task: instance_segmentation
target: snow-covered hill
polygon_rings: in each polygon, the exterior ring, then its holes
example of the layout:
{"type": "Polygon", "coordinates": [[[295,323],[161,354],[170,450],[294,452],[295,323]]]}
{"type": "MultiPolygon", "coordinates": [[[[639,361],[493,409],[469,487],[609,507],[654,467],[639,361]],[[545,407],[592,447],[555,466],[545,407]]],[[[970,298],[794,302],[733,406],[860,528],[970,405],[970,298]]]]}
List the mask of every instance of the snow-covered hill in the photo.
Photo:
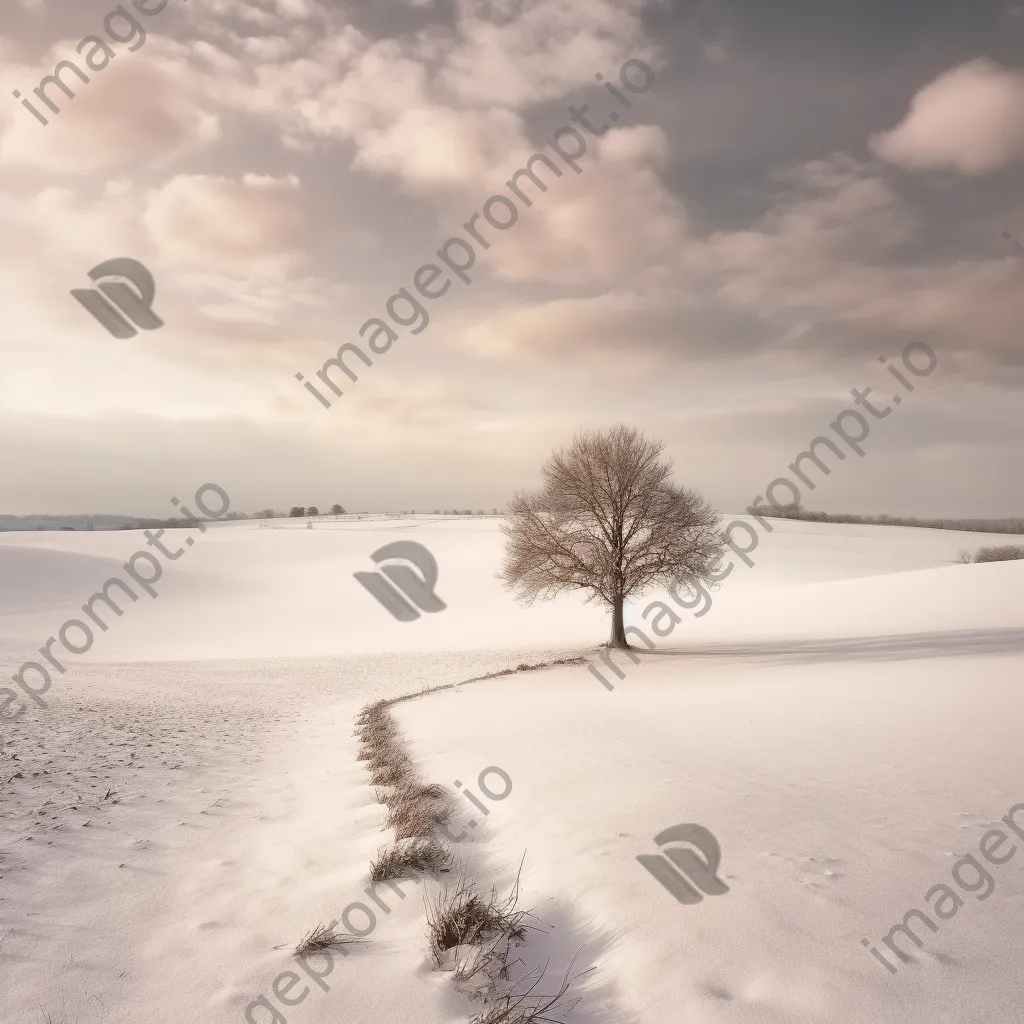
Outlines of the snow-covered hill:
{"type": "MultiPolygon", "coordinates": [[[[702,617],[677,609],[680,622],[636,663],[617,653],[610,692],[582,664],[517,674],[423,696],[393,710],[425,779],[453,788],[456,779],[486,803],[487,816],[461,797],[462,853],[486,883],[508,884],[526,853],[520,907],[535,908],[538,929],[519,952],[529,967],[548,967],[551,989],[576,951],[574,994],[582,999],[567,1021],[717,1024],[721,1022],[1017,1021],[1022,940],[1017,918],[1024,889],[1024,851],[999,864],[985,858],[1024,844],[1000,819],[1024,799],[1019,730],[1024,717],[1024,562],[954,565],[957,551],[999,541],[983,534],[775,521],[749,567],[737,566],[702,617]],[[718,840],[725,893],[679,904],[635,858],[659,852],[654,835],[685,822],[704,826],[718,840]],[[922,947],[896,933],[906,964],[882,941],[913,907],[928,914],[937,930],[910,919],[922,947]],[[510,777],[513,791],[499,801],[481,796],[480,773],[493,765],[510,777]],[[898,968],[893,975],[861,940],[898,968]]],[[[325,990],[305,976],[281,998],[274,990],[300,937],[366,897],[368,862],[387,835],[352,734],[352,718],[364,703],[569,653],[595,658],[608,626],[599,610],[572,598],[522,609],[496,580],[503,545],[495,519],[405,520],[213,525],[163,570],[155,599],[141,592],[82,655],[65,655],[41,706],[0,725],[0,974],[5,1020],[106,1024],[188,1020],[235,1022],[253,1021],[447,1024],[468,1019],[475,1009],[427,959],[421,887],[403,882],[404,900],[389,894],[369,941],[336,963],[325,990]],[[385,542],[419,540],[436,556],[444,611],[399,623],[352,578],[385,542]]],[[[0,653],[9,676],[38,651],[135,552],[151,550],[139,532],[0,534],[0,653]]],[[[633,601],[626,620],[650,631],[641,613],[664,594],[633,601]]]]}

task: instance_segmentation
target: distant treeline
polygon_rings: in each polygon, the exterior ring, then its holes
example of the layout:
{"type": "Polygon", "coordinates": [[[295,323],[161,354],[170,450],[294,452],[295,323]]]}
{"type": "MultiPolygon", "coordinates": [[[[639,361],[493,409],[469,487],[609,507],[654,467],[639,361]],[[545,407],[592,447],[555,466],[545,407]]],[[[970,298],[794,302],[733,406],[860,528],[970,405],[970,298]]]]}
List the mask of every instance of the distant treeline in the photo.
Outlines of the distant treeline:
{"type": "Polygon", "coordinates": [[[20,516],[8,514],[0,514],[0,532],[71,529],[76,530],[114,530],[123,528],[125,524],[137,522],[136,518],[125,515],[98,514],[62,515],[40,514],[20,516]]]}
{"type": "MultiPolygon", "coordinates": [[[[54,530],[146,530],[195,528],[196,521],[183,518],[156,519],[106,514],[55,515],[45,514],[18,516],[0,513],[0,532],[54,530]]],[[[404,516],[422,514],[412,511],[403,511],[399,513],[349,513],[339,504],[334,504],[327,513],[320,513],[317,507],[292,506],[290,510],[276,510],[267,508],[251,513],[233,511],[226,513],[225,520],[269,519],[302,517],[307,519],[346,515],[367,515],[404,516]]],[[[434,515],[501,515],[496,507],[491,514],[480,508],[475,512],[469,509],[435,510],[434,515]]],[[[209,522],[205,516],[200,521],[209,522]]]]}
{"type": "MultiPolygon", "coordinates": [[[[20,516],[0,513],[0,532],[21,531],[72,530],[92,531],[193,528],[196,521],[183,518],[156,519],[114,514],[77,514],[59,515],[43,514],[20,516]]],[[[224,518],[229,520],[250,518],[243,512],[229,512],[224,518]]],[[[264,513],[283,515],[287,513],[274,513],[268,509],[264,513]]],[[[263,511],[252,516],[264,517],[263,511]]],[[[202,517],[203,522],[209,521],[206,517],[202,517]]]]}
{"type": "Polygon", "coordinates": [[[766,518],[780,518],[819,522],[851,524],[900,526],[1000,534],[1024,534],[1024,518],[987,519],[925,519],[914,517],[901,517],[884,514],[869,516],[850,514],[837,514],[808,510],[799,505],[778,508],[770,505],[755,506],[756,513],[766,518]]]}

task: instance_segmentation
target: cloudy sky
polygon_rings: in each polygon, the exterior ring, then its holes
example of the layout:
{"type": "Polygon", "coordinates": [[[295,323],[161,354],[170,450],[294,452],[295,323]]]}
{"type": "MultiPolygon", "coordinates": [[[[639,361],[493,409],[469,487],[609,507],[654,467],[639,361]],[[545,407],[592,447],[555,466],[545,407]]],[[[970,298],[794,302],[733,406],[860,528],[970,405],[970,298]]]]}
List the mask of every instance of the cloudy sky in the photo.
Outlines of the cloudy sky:
{"type": "Polygon", "coordinates": [[[679,478],[728,511],[740,511],[867,386],[880,406],[902,390],[880,362],[918,341],[934,349],[938,366],[890,415],[872,424],[864,459],[849,458],[803,500],[824,510],[939,515],[1024,515],[1020,454],[1024,440],[1024,258],[1001,233],[1024,234],[1024,6],[1011,0],[695,0],[168,0],[137,0],[151,15],[125,5],[146,39],[106,0],[4,0],[0,34],[0,211],[2,324],[0,328],[0,512],[173,514],[168,499],[216,481],[239,510],[339,502],[351,510],[496,506],[536,479],[540,462],[579,428],[631,422],[664,439],[679,478]],[[71,296],[95,265],[117,256],[138,259],[154,274],[160,329],[114,339],[71,296]],[[521,185],[532,201],[488,206],[497,227],[478,215],[475,266],[434,299],[418,298],[429,324],[397,292],[415,296],[414,276],[485,204],[538,151],[561,173],[536,165],[548,191],[521,185]],[[330,374],[344,393],[327,409],[302,387],[345,342],[358,343],[373,365],[348,360],[359,379],[330,374]],[[575,172],[550,143],[584,106],[593,134],[574,123],[586,147],[575,172]],[[56,114],[32,93],[62,60],[74,60],[89,84],[64,69],[73,100],[51,85],[56,114]],[[395,341],[376,354],[358,332],[370,318],[389,318],[395,341]],[[644,86],[641,60],[655,76],[645,93],[627,93],[619,75],[644,86]],[[12,92],[49,117],[45,127],[12,92]]]}

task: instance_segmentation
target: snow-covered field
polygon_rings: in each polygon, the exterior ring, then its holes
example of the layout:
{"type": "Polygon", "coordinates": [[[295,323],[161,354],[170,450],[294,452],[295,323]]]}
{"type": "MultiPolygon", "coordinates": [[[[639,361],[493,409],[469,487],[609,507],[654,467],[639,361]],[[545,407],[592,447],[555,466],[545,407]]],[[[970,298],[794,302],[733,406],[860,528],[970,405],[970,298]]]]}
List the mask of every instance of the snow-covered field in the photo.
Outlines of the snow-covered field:
{"type": "MultiPolygon", "coordinates": [[[[1006,539],[928,530],[775,521],[747,567],[737,566],[700,619],[689,614],[637,664],[615,654],[623,676],[610,692],[581,664],[479,681],[400,704],[393,710],[425,780],[471,789],[489,814],[460,797],[461,854],[486,884],[509,885],[525,853],[520,906],[534,910],[536,929],[519,952],[528,968],[549,968],[544,990],[554,990],[574,953],[571,1022],[669,1024],[736,1022],[1018,1022],[1024,863],[1024,807],[1013,817],[1021,836],[999,820],[1023,799],[1024,562],[954,565],[957,551],[1006,539]],[[654,835],[684,822],[702,825],[719,841],[725,893],[679,904],[635,859],[658,851],[654,835]],[[905,963],[882,942],[912,907],[927,913],[937,930],[910,918],[922,947],[896,934],[905,963]],[[481,796],[480,772],[495,765],[513,781],[503,800],[481,796]],[[866,938],[897,970],[892,974],[861,941],[866,938]]],[[[387,836],[352,733],[352,718],[365,703],[570,653],[594,658],[608,626],[599,610],[570,598],[522,609],[495,579],[503,549],[497,519],[417,520],[212,525],[154,584],[160,596],[131,602],[83,655],[67,655],[41,706],[0,724],[0,986],[3,1021],[125,1024],[146,1021],[244,1022],[256,1024],[413,1021],[424,1024],[466,1021],[476,1009],[428,959],[422,885],[400,882],[406,897],[365,895],[368,861],[387,836]],[[437,559],[445,611],[398,623],[353,578],[379,546],[399,538],[423,542],[437,559]],[[375,930],[318,984],[308,974],[290,983],[291,948],[311,927],[337,918],[357,900],[379,911],[375,930]]],[[[146,543],[138,532],[0,534],[0,653],[8,678],[146,543]]],[[[659,595],[647,595],[626,616],[649,632],[640,611],[659,595]]]]}

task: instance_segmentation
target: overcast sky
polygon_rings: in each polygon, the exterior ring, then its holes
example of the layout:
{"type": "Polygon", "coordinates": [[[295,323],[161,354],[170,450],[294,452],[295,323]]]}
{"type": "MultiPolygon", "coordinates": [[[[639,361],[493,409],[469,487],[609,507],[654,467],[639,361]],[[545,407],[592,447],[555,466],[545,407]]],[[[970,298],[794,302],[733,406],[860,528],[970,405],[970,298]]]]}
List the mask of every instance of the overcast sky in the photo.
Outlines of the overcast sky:
{"type": "MultiPolygon", "coordinates": [[[[1002,232],[1024,238],[1024,6],[1004,0],[707,0],[691,3],[624,0],[172,0],[151,16],[126,6],[147,34],[143,41],[108,0],[4,0],[0,23],[0,162],[0,357],[0,513],[120,512],[170,516],[170,501],[211,480],[227,490],[237,510],[339,502],[350,510],[502,506],[514,489],[536,485],[541,461],[580,428],[631,422],[664,440],[678,477],[727,511],[740,511],[867,386],[881,407],[901,393],[902,403],[803,502],[824,510],[935,515],[1024,515],[1024,259],[1002,232]],[[399,326],[388,350],[375,354],[358,332],[403,287],[470,220],[534,151],[548,154],[561,174],[538,167],[546,193],[525,181],[514,224],[503,230],[478,217],[475,267],[424,305],[430,324],[399,326]],[[115,339],[70,296],[97,263],[130,256],[151,269],[162,328],[115,339]],[[360,344],[373,366],[348,359],[359,379],[330,374],[345,393],[327,409],[302,387],[346,341],[360,344]],[[936,353],[937,368],[907,393],[879,362],[923,341],[936,353]],[[587,133],[576,174],[549,142],[583,105],[601,135],[587,133]],[[73,60],[90,82],[64,70],[75,99],[50,86],[56,114],[32,93],[61,60],[73,60]],[[17,90],[50,120],[45,126],[11,94],[17,90]],[[625,75],[648,90],[627,94],[619,75],[625,75]]],[[[495,221],[513,216],[500,201],[489,208],[495,221]]]]}

